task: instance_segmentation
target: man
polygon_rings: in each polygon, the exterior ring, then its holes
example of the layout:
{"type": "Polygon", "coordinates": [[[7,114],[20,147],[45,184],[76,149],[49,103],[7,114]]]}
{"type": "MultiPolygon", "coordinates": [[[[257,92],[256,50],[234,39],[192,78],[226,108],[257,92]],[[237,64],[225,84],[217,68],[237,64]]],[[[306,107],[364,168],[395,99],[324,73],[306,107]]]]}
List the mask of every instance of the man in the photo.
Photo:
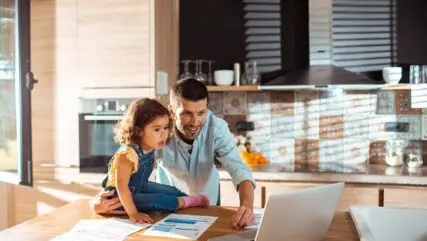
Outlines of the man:
{"type": "MultiPolygon", "coordinates": [[[[165,147],[156,153],[157,170],[156,177],[157,182],[176,187],[190,195],[204,194],[208,196],[211,204],[217,204],[219,199],[219,176],[214,164],[215,158],[220,161],[232,178],[233,183],[239,193],[240,201],[240,206],[232,218],[233,227],[240,228],[252,223],[254,219],[253,212],[253,203],[255,182],[249,169],[241,160],[227,123],[208,110],[208,91],[204,84],[194,79],[186,79],[178,82],[171,91],[169,109],[175,122],[175,138],[165,147]]],[[[118,199],[107,200],[106,198],[114,193],[100,193],[94,200],[94,208],[97,213],[119,213],[113,209],[121,206],[118,199]]]]}

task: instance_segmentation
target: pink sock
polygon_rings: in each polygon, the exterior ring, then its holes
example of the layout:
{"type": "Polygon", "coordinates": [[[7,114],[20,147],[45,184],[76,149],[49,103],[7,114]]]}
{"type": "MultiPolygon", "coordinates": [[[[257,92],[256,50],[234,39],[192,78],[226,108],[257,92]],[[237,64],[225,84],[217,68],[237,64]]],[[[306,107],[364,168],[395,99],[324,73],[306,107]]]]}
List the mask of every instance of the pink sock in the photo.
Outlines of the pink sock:
{"type": "Polygon", "coordinates": [[[182,197],[182,198],[184,202],[184,208],[193,207],[208,207],[209,205],[209,200],[207,196],[205,195],[199,195],[195,196],[188,196],[182,197]]]}

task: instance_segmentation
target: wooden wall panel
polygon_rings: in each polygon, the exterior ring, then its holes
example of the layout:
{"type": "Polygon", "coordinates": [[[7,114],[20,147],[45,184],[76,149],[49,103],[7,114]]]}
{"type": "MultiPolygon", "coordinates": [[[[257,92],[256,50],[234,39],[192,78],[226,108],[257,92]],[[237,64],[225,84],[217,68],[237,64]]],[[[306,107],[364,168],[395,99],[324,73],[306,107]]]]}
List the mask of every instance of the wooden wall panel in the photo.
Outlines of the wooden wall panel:
{"type": "Polygon", "coordinates": [[[150,0],[93,0],[89,1],[85,0],[78,0],[78,43],[79,77],[84,83],[84,87],[88,88],[93,87],[154,87],[154,80],[150,78],[151,74],[150,57],[152,55],[150,47],[150,16],[150,0]]]}
{"type": "Polygon", "coordinates": [[[78,107],[78,94],[81,86],[76,74],[77,54],[77,0],[31,0],[31,52],[32,70],[39,81],[32,93],[33,160],[34,164],[34,176],[36,180],[40,178],[53,178],[53,174],[48,177],[46,168],[40,168],[40,164],[53,164],[62,166],[75,165],[78,157],[78,119],[77,115],[78,107]]]}
{"type": "MultiPolygon", "coordinates": [[[[150,60],[154,63],[153,69],[156,71],[163,71],[168,73],[168,83],[169,87],[173,86],[176,82],[178,78],[179,64],[179,0],[151,0],[153,3],[154,9],[151,10],[154,12],[154,19],[151,20],[155,34],[152,35],[151,42],[155,44],[151,48],[155,50],[155,54],[154,59],[150,60]]],[[[167,106],[169,103],[169,95],[156,95],[157,99],[163,104],[167,106]]],[[[151,79],[155,79],[155,71],[151,79]]]]}

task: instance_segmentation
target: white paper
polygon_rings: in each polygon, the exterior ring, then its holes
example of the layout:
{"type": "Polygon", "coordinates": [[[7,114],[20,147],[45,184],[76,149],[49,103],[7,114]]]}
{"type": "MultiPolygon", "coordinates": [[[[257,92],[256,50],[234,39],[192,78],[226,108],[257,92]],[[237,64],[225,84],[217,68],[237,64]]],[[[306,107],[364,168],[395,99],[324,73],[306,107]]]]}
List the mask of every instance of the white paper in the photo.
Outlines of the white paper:
{"type": "Polygon", "coordinates": [[[411,241],[416,241],[427,240],[427,209],[392,208],[379,207],[373,206],[350,206],[350,213],[354,222],[361,241],[396,241],[400,240],[411,241]]]}
{"type": "Polygon", "coordinates": [[[427,240],[427,210],[415,209],[408,209],[374,208],[369,210],[369,220],[372,232],[376,241],[380,241],[384,240],[389,241],[423,241],[427,240]]]}
{"type": "Polygon", "coordinates": [[[374,208],[376,208],[373,206],[355,205],[357,206],[351,206],[350,209],[350,214],[358,232],[360,239],[360,241],[375,241],[374,237],[371,231],[369,224],[369,209],[374,208]]]}
{"type": "Polygon", "coordinates": [[[175,214],[171,214],[166,217],[155,224],[146,231],[143,235],[165,237],[185,239],[191,239],[196,240],[216,221],[217,217],[206,216],[186,215],[175,214]]]}
{"type": "Polygon", "coordinates": [[[103,240],[110,241],[120,241],[125,239],[129,235],[133,233],[148,227],[152,225],[146,223],[142,224],[136,224],[132,223],[129,219],[109,218],[110,219],[100,219],[80,220],[72,229],[67,232],[52,239],[52,241],[67,241],[71,240],[88,241],[99,241],[103,240]]]}
{"type": "Polygon", "coordinates": [[[246,226],[245,228],[248,229],[258,229],[261,221],[262,215],[263,217],[264,209],[262,208],[255,208],[253,211],[253,215],[255,216],[255,220],[254,224],[246,226]]]}

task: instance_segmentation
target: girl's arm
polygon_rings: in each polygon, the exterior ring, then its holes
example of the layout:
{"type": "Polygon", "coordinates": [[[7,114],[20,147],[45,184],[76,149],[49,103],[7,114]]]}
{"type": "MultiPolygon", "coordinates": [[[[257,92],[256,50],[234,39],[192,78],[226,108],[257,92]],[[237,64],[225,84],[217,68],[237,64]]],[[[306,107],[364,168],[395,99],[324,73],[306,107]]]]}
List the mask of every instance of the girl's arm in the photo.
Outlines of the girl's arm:
{"type": "Polygon", "coordinates": [[[123,158],[117,158],[116,163],[116,185],[118,194],[122,204],[126,212],[130,217],[138,212],[133,201],[131,192],[130,191],[128,186],[129,184],[130,177],[132,173],[133,167],[133,163],[129,160],[126,158],[121,157],[123,158]]]}

